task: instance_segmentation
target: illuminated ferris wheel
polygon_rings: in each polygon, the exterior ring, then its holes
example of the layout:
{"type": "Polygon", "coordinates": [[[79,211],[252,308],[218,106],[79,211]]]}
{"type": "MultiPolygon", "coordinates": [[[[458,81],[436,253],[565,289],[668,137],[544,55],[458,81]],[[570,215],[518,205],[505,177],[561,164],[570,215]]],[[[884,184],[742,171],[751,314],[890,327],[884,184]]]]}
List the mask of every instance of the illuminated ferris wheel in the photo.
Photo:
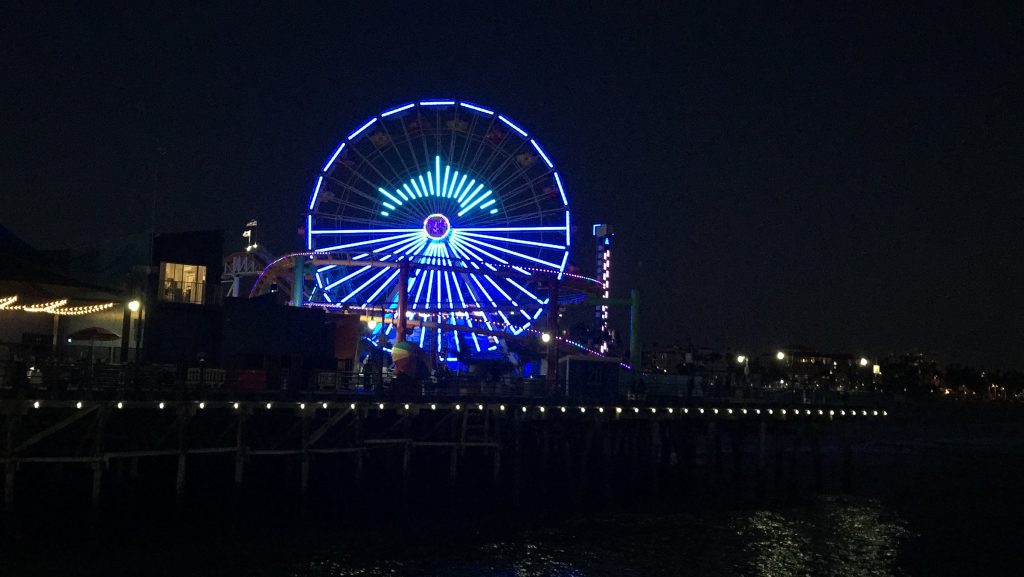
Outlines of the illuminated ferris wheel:
{"type": "MultiPolygon", "coordinates": [[[[308,250],[320,253],[347,253],[346,263],[317,266],[309,302],[316,306],[378,310],[393,315],[398,309],[399,268],[371,264],[407,261],[414,265],[408,280],[408,314],[433,323],[417,326],[407,338],[448,360],[496,350],[501,333],[519,335],[539,320],[548,301],[540,285],[545,275],[561,274],[566,267],[571,233],[569,207],[562,179],[553,162],[533,135],[504,115],[473,103],[451,100],[423,100],[391,108],[367,120],[345,138],[322,167],[309,201],[306,228],[308,250]]],[[[394,337],[394,325],[383,323],[375,328],[375,342],[394,337]]]]}

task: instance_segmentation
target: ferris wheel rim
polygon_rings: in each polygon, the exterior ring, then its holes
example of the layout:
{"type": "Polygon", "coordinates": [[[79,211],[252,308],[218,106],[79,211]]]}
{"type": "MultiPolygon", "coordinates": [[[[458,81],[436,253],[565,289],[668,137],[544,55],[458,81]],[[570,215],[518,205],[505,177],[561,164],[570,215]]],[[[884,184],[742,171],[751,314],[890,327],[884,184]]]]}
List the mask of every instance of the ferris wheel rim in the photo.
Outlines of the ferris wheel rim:
{"type": "MultiPolygon", "coordinates": [[[[515,280],[504,279],[504,284],[493,281],[489,271],[505,265],[525,272],[530,267],[563,276],[571,244],[571,215],[561,173],[536,138],[507,116],[471,102],[451,99],[433,99],[405,103],[386,109],[360,124],[335,147],[317,176],[306,211],[306,249],[312,252],[360,251],[355,260],[408,260],[421,263],[472,266],[478,270],[425,274],[413,282],[422,292],[426,283],[426,305],[436,312],[446,289],[451,312],[487,308],[488,302],[515,333],[517,325],[525,331],[547,303],[515,280]],[[471,140],[476,146],[468,166],[434,151],[432,167],[427,153],[427,172],[414,150],[408,158],[398,152],[389,160],[381,150],[397,150],[398,146],[425,145],[429,130],[410,131],[404,115],[416,114],[413,123],[420,124],[423,110],[438,110],[445,107],[473,114],[473,128],[482,118],[506,131],[509,138],[518,138],[510,152],[498,145],[487,150],[480,134],[490,137],[491,132],[466,132],[461,162],[466,162],[471,140]],[[454,303],[451,282],[459,290],[459,275],[465,277],[465,288],[476,296],[472,305],[454,303]],[[331,199],[339,206],[332,215],[320,211],[328,187],[346,194],[344,200],[331,199]],[[487,291],[491,288],[520,310],[525,319],[513,323],[501,310],[502,297],[487,291]],[[538,196],[537,188],[548,179],[562,204],[538,196]],[[430,212],[425,220],[420,213],[403,214],[403,207],[415,198],[430,212]],[[544,172],[529,171],[534,165],[523,162],[524,156],[536,153],[544,172]],[[359,143],[373,137],[383,144],[364,153],[359,143]],[[460,175],[462,184],[473,171],[478,173],[464,192],[456,184],[460,175]],[[442,209],[444,205],[457,211],[459,223],[451,222],[442,209]],[[347,173],[339,177],[335,173],[344,158],[347,173]],[[323,237],[340,239],[333,244],[317,244],[323,237]],[[431,217],[436,229],[433,235],[427,229],[431,217]],[[438,239],[446,242],[431,253],[438,239]],[[550,238],[555,234],[561,235],[561,242],[550,238]],[[384,218],[395,225],[384,227],[384,218]],[[504,195],[499,203],[495,190],[504,195]],[[370,191],[374,189],[381,195],[375,198],[370,191]]],[[[342,298],[342,304],[363,291],[374,291],[365,304],[376,298],[391,299],[395,278],[382,269],[342,298]]],[[[374,267],[364,266],[354,270],[340,269],[326,282],[320,277],[336,271],[316,271],[316,284],[327,303],[336,305],[327,292],[342,284],[349,283],[374,267]]]]}

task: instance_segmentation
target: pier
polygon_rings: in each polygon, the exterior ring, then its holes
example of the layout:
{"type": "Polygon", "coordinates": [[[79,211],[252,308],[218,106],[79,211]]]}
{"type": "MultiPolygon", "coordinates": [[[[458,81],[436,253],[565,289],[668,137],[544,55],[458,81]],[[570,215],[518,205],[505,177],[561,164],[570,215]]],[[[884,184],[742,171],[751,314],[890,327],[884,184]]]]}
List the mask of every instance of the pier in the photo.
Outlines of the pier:
{"type": "Polygon", "coordinates": [[[228,398],[162,400],[157,392],[149,392],[146,399],[0,399],[4,509],[12,512],[21,496],[35,489],[19,480],[48,468],[51,475],[81,469],[90,471],[88,494],[94,507],[103,507],[108,476],[113,473],[129,484],[143,472],[181,506],[187,495],[190,463],[197,459],[223,461],[217,468],[239,489],[262,471],[288,469],[292,495],[305,496],[322,468],[343,473],[355,485],[365,482],[367,463],[373,463],[377,474],[400,485],[403,496],[411,490],[410,479],[428,476],[435,482],[455,482],[465,477],[500,489],[519,499],[524,478],[550,477],[561,483],[584,484],[622,479],[650,488],[700,467],[754,477],[762,484],[770,473],[780,478],[802,463],[811,465],[814,487],[849,485],[852,440],[859,432],[891,417],[887,408],[853,403],[809,404],[701,399],[683,403],[622,402],[611,404],[574,404],[556,399],[459,397],[399,399],[362,394],[349,396],[304,394],[299,398],[251,395],[228,398]]]}

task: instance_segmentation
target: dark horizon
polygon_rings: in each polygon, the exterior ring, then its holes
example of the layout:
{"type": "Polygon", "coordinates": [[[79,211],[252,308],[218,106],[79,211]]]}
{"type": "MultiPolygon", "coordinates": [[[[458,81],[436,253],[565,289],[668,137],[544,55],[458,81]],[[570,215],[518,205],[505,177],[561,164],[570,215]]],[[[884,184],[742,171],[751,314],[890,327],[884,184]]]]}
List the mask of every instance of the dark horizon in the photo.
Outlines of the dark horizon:
{"type": "Polygon", "coordinates": [[[170,7],[21,6],[0,27],[7,45],[0,58],[8,88],[0,98],[8,117],[0,157],[0,222],[39,249],[80,245],[148,230],[155,175],[158,230],[226,229],[228,245],[251,217],[259,219],[261,241],[279,254],[300,248],[302,215],[317,172],[338,141],[366,118],[396,104],[431,97],[464,98],[503,110],[538,136],[564,173],[576,227],[573,260],[588,271],[590,223],[609,222],[617,228],[612,295],[625,296],[633,285],[644,293],[644,341],[766,351],[796,343],[859,355],[918,350],[952,361],[994,368],[1024,368],[1024,310],[1016,294],[1024,283],[1024,250],[1019,223],[1024,207],[1024,111],[1022,75],[1024,15],[1020,6],[915,3],[742,9],[724,4],[675,10],[536,8],[521,4],[501,9],[475,5],[418,15],[401,6],[375,6],[181,10],[170,7]]]}

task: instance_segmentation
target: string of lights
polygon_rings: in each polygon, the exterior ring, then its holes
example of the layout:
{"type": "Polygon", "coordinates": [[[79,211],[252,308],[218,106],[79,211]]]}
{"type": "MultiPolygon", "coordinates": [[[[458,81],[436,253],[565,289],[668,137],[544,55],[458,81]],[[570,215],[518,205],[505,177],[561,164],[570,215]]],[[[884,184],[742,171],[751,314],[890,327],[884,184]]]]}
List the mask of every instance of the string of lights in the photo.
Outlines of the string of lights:
{"type": "Polygon", "coordinates": [[[20,298],[16,295],[5,297],[0,297],[0,310],[13,311],[17,310],[32,313],[44,313],[62,316],[81,316],[100,312],[114,307],[118,303],[112,302],[91,305],[67,306],[68,299],[61,299],[49,302],[31,305],[15,305],[20,298]]]}
{"type": "MultiPolygon", "coordinates": [[[[888,411],[883,409],[820,407],[813,408],[743,407],[686,407],[652,406],[608,407],[596,405],[560,405],[551,407],[544,405],[519,405],[520,413],[533,412],[543,414],[550,408],[560,413],[592,413],[602,414],[608,411],[619,417],[623,415],[661,414],[681,417],[691,415],[724,415],[728,417],[761,416],[781,418],[810,417],[888,417],[888,411]]],[[[396,410],[400,411],[449,409],[458,412],[464,410],[496,410],[504,413],[513,407],[503,404],[426,403],[393,403],[377,402],[369,403],[343,402],[273,402],[251,401],[247,402],[231,401],[212,402],[206,401],[185,401],[177,404],[196,407],[200,410],[223,408],[238,410],[262,407],[268,410],[279,409],[304,411],[308,409],[317,410],[345,409],[352,410],[396,410]]],[[[161,401],[115,401],[109,403],[121,410],[127,408],[150,408],[154,406],[160,410],[166,409],[168,403],[161,401]]],[[[71,401],[46,401],[36,400],[32,402],[33,409],[50,408],[60,408],[72,405],[71,401]]],[[[72,403],[79,411],[88,405],[82,401],[72,403]]],[[[88,403],[93,405],[107,402],[98,401],[88,403]]]]}

